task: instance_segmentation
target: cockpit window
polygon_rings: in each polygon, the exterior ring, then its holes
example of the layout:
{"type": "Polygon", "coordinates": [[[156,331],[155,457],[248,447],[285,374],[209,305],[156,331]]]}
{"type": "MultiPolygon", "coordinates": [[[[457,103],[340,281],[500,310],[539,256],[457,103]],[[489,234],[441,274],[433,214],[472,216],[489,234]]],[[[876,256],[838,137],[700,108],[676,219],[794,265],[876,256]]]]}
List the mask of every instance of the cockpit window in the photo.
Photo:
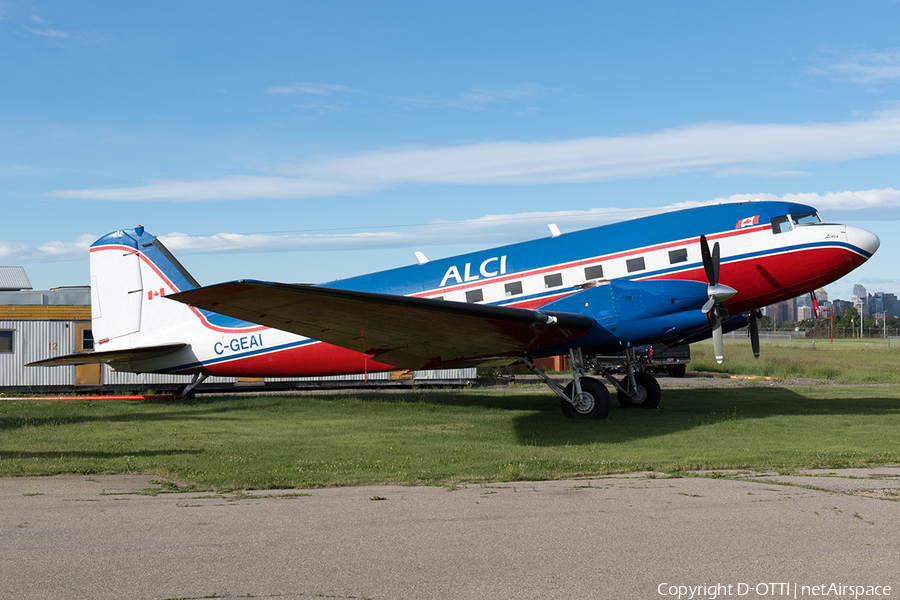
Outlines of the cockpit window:
{"type": "Polygon", "coordinates": [[[817,213],[811,212],[813,213],[806,213],[791,215],[794,225],[802,225],[817,224],[821,223],[821,219],[819,217],[817,213]]]}
{"type": "Polygon", "coordinates": [[[788,216],[779,216],[771,219],[772,230],[774,234],[779,234],[784,232],[788,232],[792,231],[790,220],[788,216]]]}

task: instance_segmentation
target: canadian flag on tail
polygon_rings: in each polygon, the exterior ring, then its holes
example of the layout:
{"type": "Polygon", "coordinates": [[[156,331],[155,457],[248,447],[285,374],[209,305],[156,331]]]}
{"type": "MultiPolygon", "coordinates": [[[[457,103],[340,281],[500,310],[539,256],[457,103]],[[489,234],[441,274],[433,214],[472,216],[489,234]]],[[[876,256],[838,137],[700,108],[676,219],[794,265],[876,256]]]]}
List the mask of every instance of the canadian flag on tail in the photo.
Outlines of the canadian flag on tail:
{"type": "Polygon", "coordinates": [[[736,229],[738,229],[757,225],[759,221],[759,215],[755,215],[757,216],[748,217],[742,220],[738,221],[736,225],[736,229]]]}

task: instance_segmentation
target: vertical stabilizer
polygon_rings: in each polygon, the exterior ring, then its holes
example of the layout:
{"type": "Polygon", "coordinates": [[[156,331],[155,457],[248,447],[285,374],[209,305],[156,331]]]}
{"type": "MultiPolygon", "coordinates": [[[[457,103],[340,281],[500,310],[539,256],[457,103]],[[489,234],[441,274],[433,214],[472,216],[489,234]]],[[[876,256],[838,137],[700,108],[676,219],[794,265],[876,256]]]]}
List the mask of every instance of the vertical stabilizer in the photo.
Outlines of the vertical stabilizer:
{"type": "Polygon", "coordinates": [[[92,244],[90,256],[93,334],[100,351],[143,346],[180,341],[176,332],[180,324],[195,317],[190,308],[165,298],[169,294],[200,287],[194,279],[155,236],[148,234],[140,226],[132,230],[122,230],[108,234],[92,244]]]}

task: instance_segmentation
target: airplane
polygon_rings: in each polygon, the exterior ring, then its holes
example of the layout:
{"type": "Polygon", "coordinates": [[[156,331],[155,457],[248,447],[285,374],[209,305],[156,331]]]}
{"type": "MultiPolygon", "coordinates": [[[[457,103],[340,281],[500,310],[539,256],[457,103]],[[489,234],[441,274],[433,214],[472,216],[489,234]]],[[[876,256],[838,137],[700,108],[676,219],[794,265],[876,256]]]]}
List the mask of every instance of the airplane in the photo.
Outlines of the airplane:
{"type": "Polygon", "coordinates": [[[290,284],[246,279],[202,287],[157,238],[140,227],[106,234],[90,247],[92,323],[96,352],[45,359],[31,365],[52,366],[104,362],[119,371],[193,374],[181,394],[191,396],[207,376],[285,377],[522,364],[538,375],[558,397],[566,418],[606,419],[612,399],[605,385],[591,374],[602,376],[616,391],[620,406],[656,408],[662,398],[658,382],[641,368],[634,347],[654,343],[673,345],[713,338],[716,360],[723,361],[723,333],[748,325],[754,354],[759,355],[758,317],[761,307],[797,297],[837,280],[868,260],[881,244],[877,235],[853,226],[823,223],[814,207],[790,202],[756,201],[684,209],[563,234],[553,224],[548,237],[430,261],[420,252],[416,264],[321,284],[290,284]],[[573,379],[564,388],[534,365],[534,358],[569,354],[573,379]],[[618,377],[597,362],[597,355],[622,355],[626,375],[618,377]]]}

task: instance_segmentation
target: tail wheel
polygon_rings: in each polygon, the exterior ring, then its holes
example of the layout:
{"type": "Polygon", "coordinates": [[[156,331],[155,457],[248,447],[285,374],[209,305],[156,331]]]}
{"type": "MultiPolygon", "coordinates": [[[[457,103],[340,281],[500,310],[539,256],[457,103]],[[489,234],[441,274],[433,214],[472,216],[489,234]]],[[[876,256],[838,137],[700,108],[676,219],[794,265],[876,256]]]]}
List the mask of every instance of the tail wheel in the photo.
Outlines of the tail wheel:
{"type": "Polygon", "coordinates": [[[595,379],[583,376],[580,380],[582,394],[576,394],[574,381],[569,383],[563,391],[568,398],[574,398],[574,404],[564,399],[560,399],[561,406],[563,413],[567,418],[578,419],[604,419],[609,416],[611,401],[609,392],[603,384],[595,379]]]}
{"type": "Polygon", "coordinates": [[[624,395],[622,391],[617,392],[618,401],[623,408],[639,407],[642,408],[658,408],[661,397],[661,390],[659,384],[653,376],[645,372],[635,372],[634,375],[636,386],[636,390],[631,390],[630,378],[626,376],[621,383],[628,393],[624,395]]]}

